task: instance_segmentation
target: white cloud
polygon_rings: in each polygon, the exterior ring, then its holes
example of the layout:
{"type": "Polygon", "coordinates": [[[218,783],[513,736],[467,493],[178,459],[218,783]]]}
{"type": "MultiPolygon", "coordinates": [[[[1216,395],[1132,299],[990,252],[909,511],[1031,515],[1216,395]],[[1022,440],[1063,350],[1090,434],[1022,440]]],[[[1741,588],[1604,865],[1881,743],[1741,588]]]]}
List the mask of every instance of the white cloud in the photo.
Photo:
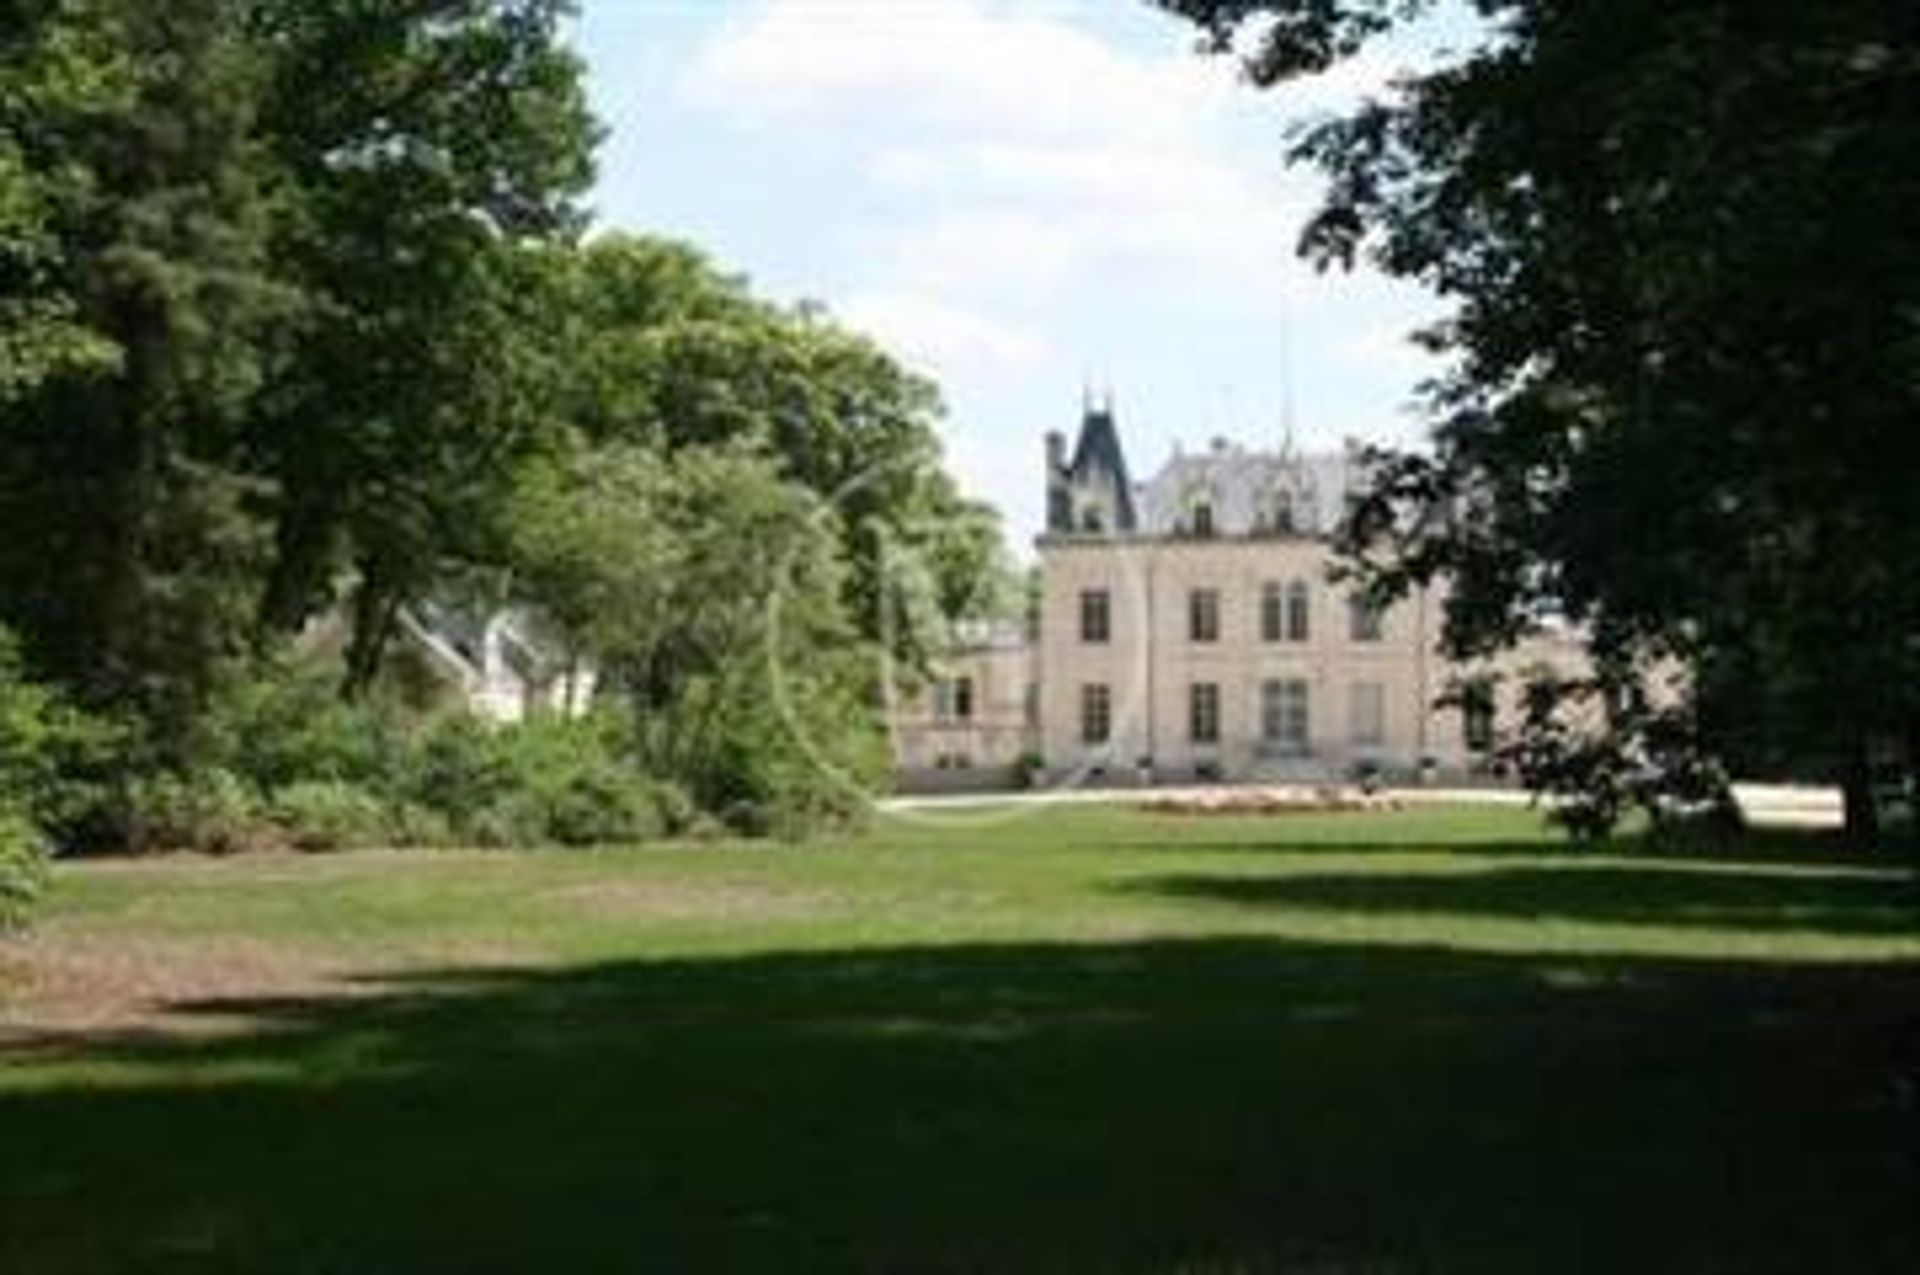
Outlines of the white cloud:
{"type": "MultiPolygon", "coordinates": [[[[1336,109],[1386,82],[1389,63],[1362,57],[1309,84],[1258,94],[1241,83],[1232,61],[1195,56],[1187,29],[1169,20],[1165,39],[1118,37],[1112,20],[1098,26],[1055,0],[749,0],[700,49],[677,85],[681,104],[759,144],[802,156],[845,193],[834,224],[807,228],[843,263],[834,310],[940,378],[958,403],[977,390],[994,414],[949,440],[958,469],[1030,520],[1031,411],[1016,418],[993,408],[1055,394],[1068,405],[1089,368],[1112,368],[1103,340],[1156,342],[1171,365],[1201,353],[1158,336],[1176,321],[1244,353],[1250,402],[1269,397],[1281,375],[1270,352],[1281,324],[1315,337],[1294,341],[1303,392],[1332,418],[1388,415],[1401,393],[1357,394],[1357,384],[1404,374],[1410,365],[1390,341],[1411,311],[1406,291],[1359,277],[1319,281],[1291,258],[1298,229],[1320,194],[1316,175],[1284,166],[1285,126],[1303,113],[1336,109]]],[[[1145,455],[1162,443],[1141,433],[1145,455]]]]}
{"type": "Polygon", "coordinates": [[[1047,342],[1032,329],[944,302],[932,294],[906,291],[884,292],[859,292],[835,308],[839,317],[876,338],[914,364],[937,370],[959,366],[982,365],[998,370],[1032,367],[1048,353],[1047,342]]]}
{"type": "Polygon", "coordinates": [[[1124,134],[1141,139],[1179,137],[1202,99],[1218,99],[1226,88],[1221,66],[1190,57],[1146,59],[1129,56],[1046,6],[989,4],[982,0],[764,0],[724,26],[693,67],[684,87],[694,100],[761,123],[787,123],[800,116],[832,116],[874,123],[1081,141],[1124,134]]]}
{"type": "Polygon", "coordinates": [[[1091,278],[1109,286],[1133,270],[1225,297],[1247,289],[1247,255],[1280,261],[1311,190],[1310,179],[1281,171],[1277,115],[1239,84],[1231,63],[1197,57],[1179,40],[1156,52],[1130,52],[1044,7],[994,5],[982,0],[764,0],[727,24],[695,62],[682,87],[689,100],[753,128],[852,138],[866,179],[892,213],[855,232],[885,286],[970,296],[968,307],[1045,304],[1091,278]],[[1250,162],[1244,142],[1250,129],[1266,140],[1250,162]]]}

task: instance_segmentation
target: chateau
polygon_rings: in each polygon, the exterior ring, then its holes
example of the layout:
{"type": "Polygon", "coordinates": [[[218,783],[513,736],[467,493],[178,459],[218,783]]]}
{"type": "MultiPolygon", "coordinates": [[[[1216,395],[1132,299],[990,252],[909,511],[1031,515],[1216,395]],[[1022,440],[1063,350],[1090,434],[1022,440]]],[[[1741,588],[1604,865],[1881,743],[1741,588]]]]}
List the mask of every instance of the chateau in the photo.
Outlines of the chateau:
{"type": "Polygon", "coordinates": [[[1582,658],[1572,639],[1539,638],[1495,667],[1460,669],[1437,653],[1443,600],[1430,589],[1384,611],[1374,611],[1330,579],[1331,539],[1356,474],[1352,456],[1251,451],[1219,439],[1198,455],[1177,453],[1149,480],[1133,481],[1111,405],[1088,405],[1072,448],[1059,432],[1046,437],[1046,530],[1036,539],[1041,585],[1036,633],[984,632],[949,656],[934,684],[895,714],[896,752],[903,781],[914,786],[957,786],[1000,779],[1025,756],[1054,781],[1137,782],[1220,779],[1322,782],[1375,773],[1402,778],[1457,777],[1483,772],[1502,720],[1517,711],[1517,671],[1542,664],[1567,669],[1582,658]],[[1446,708],[1435,703],[1449,689],[1459,692],[1446,708]]]}

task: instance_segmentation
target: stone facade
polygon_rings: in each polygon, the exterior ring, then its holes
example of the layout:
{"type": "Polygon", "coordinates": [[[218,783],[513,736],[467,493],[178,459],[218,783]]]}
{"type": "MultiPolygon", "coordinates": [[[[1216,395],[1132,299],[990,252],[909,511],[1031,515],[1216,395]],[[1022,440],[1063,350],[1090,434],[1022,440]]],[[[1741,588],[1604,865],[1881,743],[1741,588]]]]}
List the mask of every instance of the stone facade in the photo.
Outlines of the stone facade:
{"type": "Polygon", "coordinates": [[[972,679],[971,719],[943,724],[924,702],[895,717],[902,771],[925,771],[930,764],[1002,765],[1035,748],[1051,781],[1139,782],[1208,779],[1325,782],[1376,773],[1395,779],[1491,777],[1491,743],[1516,718],[1526,676],[1540,666],[1575,675],[1585,662],[1572,635],[1543,635],[1487,667],[1454,666],[1437,651],[1445,601],[1438,590],[1425,590],[1376,615],[1330,578],[1330,534],[1343,515],[1358,461],[1346,455],[1300,455],[1287,448],[1258,453],[1218,440],[1203,453],[1177,454],[1145,483],[1131,481],[1112,410],[1090,405],[1074,448],[1057,432],[1046,439],[1047,529],[1036,542],[1042,584],[1037,638],[956,651],[948,674],[972,679]]]}
{"type": "Polygon", "coordinates": [[[1033,662],[1034,650],[1021,628],[970,634],[939,661],[928,681],[900,695],[891,714],[897,772],[903,787],[919,790],[959,790],[1008,786],[1018,764],[1036,745],[1038,693],[1033,662]]]}

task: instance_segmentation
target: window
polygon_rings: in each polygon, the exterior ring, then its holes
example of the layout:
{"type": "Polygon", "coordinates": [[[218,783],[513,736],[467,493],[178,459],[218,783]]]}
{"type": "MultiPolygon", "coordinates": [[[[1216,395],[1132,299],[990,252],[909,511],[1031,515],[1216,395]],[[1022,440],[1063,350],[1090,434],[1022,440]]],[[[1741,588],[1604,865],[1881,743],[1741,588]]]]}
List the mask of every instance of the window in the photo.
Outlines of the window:
{"type": "Polygon", "coordinates": [[[1282,641],[1284,627],[1284,590],[1278,582],[1268,582],[1262,586],[1259,605],[1261,641],[1269,643],[1282,641]]]}
{"type": "Polygon", "coordinates": [[[1356,682],[1349,686],[1349,730],[1351,743],[1360,746],[1378,746],[1385,742],[1385,699],[1384,686],[1378,682],[1356,682]]]}
{"type": "Polygon", "coordinates": [[[1029,728],[1040,725],[1041,713],[1040,685],[1034,682],[1028,682],[1024,689],[1024,721],[1029,728]]]}
{"type": "Polygon", "coordinates": [[[1350,638],[1357,643],[1379,642],[1383,635],[1383,613],[1362,596],[1354,595],[1349,600],[1350,638]]]}
{"type": "Polygon", "coordinates": [[[1487,753],[1493,750],[1495,731],[1495,704],[1493,687],[1490,681],[1480,679],[1469,683],[1462,689],[1460,701],[1464,742],[1468,750],[1475,753],[1487,753]]]}
{"type": "Polygon", "coordinates": [[[1189,733],[1192,742],[1210,744],[1218,742],[1220,737],[1220,710],[1219,687],[1217,683],[1192,683],[1189,689],[1189,733]]]}
{"type": "Polygon", "coordinates": [[[1275,490],[1271,495],[1269,519],[1271,530],[1280,534],[1292,534],[1296,527],[1295,505],[1292,492],[1284,487],[1275,490]]]}
{"type": "Polygon", "coordinates": [[[967,677],[942,678],[934,684],[934,710],[937,721],[948,723],[955,722],[965,723],[971,721],[973,706],[973,687],[971,678],[967,677]]]}
{"type": "Polygon", "coordinates": [[[1110,596],[1107,590],[1087,590],[1080,593],[1080,620],[1081,638],[1084,643],[1107,643],[1110,639],[1110,596]]]}
{"type": "Polygon", "coordinates": [[[1205,501],[1194,504],[1190,519],[1191,531],[1194,536],[1200,538],[1211,538],[1214,533],[1213,505],[1205,501]]]}
{"type": "Polygon", "coordinates": [[[1263,682],[1261,688],[1261,735],[1265,742],[1289,753],[1306,753],[1309,742],[1308,683],[1301,679],[1275,679],[1263,682]]]}
{"type": "Polygon", "coordinates": [[[1310,635],[1310,598],[1307,584],[1296,581],[1287,589],[1286,626],[1286,639],[1293,642],[1306,642],[1310,635]]]}
{"type": "Polygon", "coordinates": [[[1218,589],[1195,589],[1189,593],[1189,640],[1196,643],[1213,643],[1219,640],[1219,626],[1220,600],[1218,589]]]}
{"type": "Polygon", "coordinates": [[[1084,684],[1081,689],[1081,731],[1082,741],[1087,744],[1105,744],[1111,737],[1111,701],[1110,688],[1104,684],[1084,684]]]}

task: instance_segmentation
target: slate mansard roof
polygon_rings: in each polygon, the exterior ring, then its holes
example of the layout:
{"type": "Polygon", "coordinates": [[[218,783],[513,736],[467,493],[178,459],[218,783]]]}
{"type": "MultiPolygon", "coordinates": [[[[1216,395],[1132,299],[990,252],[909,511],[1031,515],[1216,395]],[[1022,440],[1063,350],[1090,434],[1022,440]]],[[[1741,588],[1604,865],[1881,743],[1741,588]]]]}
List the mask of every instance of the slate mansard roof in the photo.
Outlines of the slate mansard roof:
{"type": "Polygon", "coordinates": [[[1112,483],[1116,498],[1115,520],[1118,531],[1135,531],[1139,525],[1134,500],[1136,486],[1131,480],[1111,408],[1090,408],[1084,415],[1078,440],[1068,467],[1069,482],[1076,483],[1105,480],[1112,483]]]}
{"type": "Polygon", "coordinates": [[[1345,454],[1298,454],[1284,448],[1271,451],[1253,451],[1217,442],[1207,453],[1173,455],[1156,475],[1139,487],[1140,529],[1148,534],[1171,535],[1191,532],[1194,507],[1203,502],[1210,506],[1214,534],[1226,536],[1260,534],[1332,535],[1340,521],[1352,483],[1353,464],[1345,454]]]}
{"type": "Polygon", "coordinates": [[[1218,536],[1277,535],[1326,536],[1335,532],[1355,483],[1357,461],[1348,453],[1300,455],[1289,446],[1258,452],[1219,439],[1199,454],[1176,452],[1154,476],[1137,484],[1130,477],[1112,408],[1088,406],[1070,462],[1061,455],[1063,440],[1054,435],[1049,457],[1049,531],[1170,536],[1208,534],[1218,536]],[[1096,529],[1075,524],[1076,492],[1111,494],[1113,527],[1096,529]]]}

